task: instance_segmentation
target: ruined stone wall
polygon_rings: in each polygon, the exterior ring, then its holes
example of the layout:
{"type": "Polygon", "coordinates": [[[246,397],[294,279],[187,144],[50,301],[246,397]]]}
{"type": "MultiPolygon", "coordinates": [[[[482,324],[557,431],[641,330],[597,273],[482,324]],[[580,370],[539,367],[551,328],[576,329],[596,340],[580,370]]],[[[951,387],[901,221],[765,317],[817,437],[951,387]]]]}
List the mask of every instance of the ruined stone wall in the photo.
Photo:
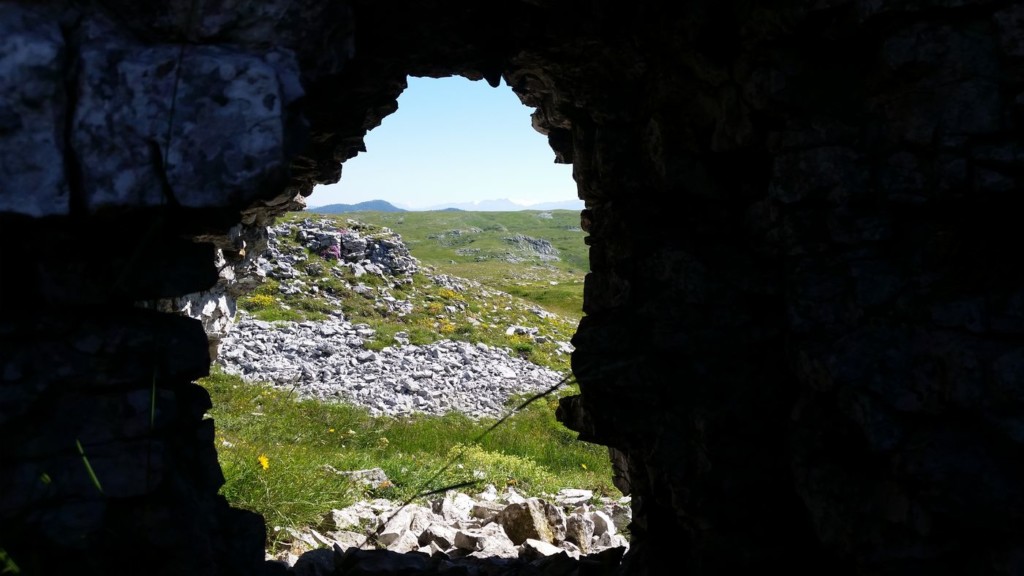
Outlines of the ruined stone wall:
{"type": "MultiPolygon", "coordinates": [[[[255,574],[263,566],[264,524],[258,516],[232,508],[216,493],[223,482],[214,447],[214,421],[203,418],[211,400],[194,380],[209,373],[208,339],[200,321],[141,307],[137,304],[209,290],[217,282],[216,251],[237,252],[229,232],[240,222],[257,223],[298,204],[290,167],[309,132],[297,104],[303,93],[300,39],[305,32],[326,38],[352,23],[330,3],[261,2],[257,3],[170,2],[149,5],[109,2],[4,2],[0,3],[0,401],[0,545],[24,574],[117,573],[188,574],[255,574]]],[[[315,56],[329,59],[332,50],[320,48],[315,56]]]]}
{"type": "Polygon", "coordinates": [[[6,2],[0,3],[0,458],[0,543],[27,573],[112,572],[155,554],[154,574],[255,574],[262,566],[262,521],[223,502],[206,394],[192,382],[210,369],[206,335],[198,321],[137,305],[209,289],[216,283],[215,250],[230,250],[232,226],[260,223],[300,204],[315,183],[336,181],[341,163],[363,150],[362,137],[395,109],[407,75],[460,75],[496,86],[502,78],[530,106],[558,161],[573,163],[592,262],[572,364],[583,393],[562,403],[558,417],[587,440],[609,446],[619,485],[633,496],[633,538],[621,572],[652,575],[665,563],[699,574],[728,574],[781,565],[794,574],[1015,574],[1024,572],[1024,427],[1024,278],[1015,252],[1022,243],[1015,194],[1021,183],[1024,4],[1004,1],[784,2],[769,8],[738,2],[499,1],[176,1],[6,2]]]}
{"type": "Polygon", "coordinates": [[[850,1],[824,10],[802,5],[765,13],[726,10],[698,14],[691,24],[652,16],[637,31],[651,39],[667,21],[678,25],[677,44],[668,43],[622,98],[589,123],[573,122],[574,169],[588,208],[583,215],[592,248],[583,323],[575,340],[574,368],[584,393],[562,406],[562,418],[587,436],[612,447],[634,499],[634,543],[626,560],[636,566],[674,546],[695,574],[733,573],[774,564],[801,573],[912,574],[1012,574],[1022,571],[1021,377],[1021,262],[1012,253],[1024,238],[1013,206],[1019,185],[1022,5],[991,3],[869,5],[850,1]]]}

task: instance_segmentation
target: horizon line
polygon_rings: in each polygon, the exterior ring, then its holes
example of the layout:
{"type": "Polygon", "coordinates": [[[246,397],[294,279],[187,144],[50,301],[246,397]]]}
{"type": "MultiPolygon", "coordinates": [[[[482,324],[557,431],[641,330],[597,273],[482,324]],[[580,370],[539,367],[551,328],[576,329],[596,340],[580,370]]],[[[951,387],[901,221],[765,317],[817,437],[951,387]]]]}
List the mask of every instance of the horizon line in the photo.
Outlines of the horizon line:
{"type": "Polygon", "coordinates": [[[577,203],[583,203],[583,200],[577,199],[549,200],[525,204],[519,203],[506,198],[500,198],[472,201],[457,201],[437,203],[429,206],[415,207],[406,204],[398,203],[380,198],[355,202],[335,202],[313,206],[307,206],[306,209],[319,208],[338,205],[349,206],[377,202],[383,202],[400,209],[412,211],[429,211],[442,209],[459,206],[478,206],[489,203],[506,203],[526,209],[536,206],[548,204],[577,203]]]}

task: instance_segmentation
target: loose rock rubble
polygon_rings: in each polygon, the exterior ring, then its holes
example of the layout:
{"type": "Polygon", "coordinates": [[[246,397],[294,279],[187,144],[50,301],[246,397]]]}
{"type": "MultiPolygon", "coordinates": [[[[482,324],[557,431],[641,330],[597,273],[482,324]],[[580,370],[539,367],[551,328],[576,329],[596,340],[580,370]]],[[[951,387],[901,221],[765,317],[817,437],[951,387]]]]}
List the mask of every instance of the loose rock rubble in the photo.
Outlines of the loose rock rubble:
{"type": "Polygon", "coordinates": [[[397,503],[385,500],[364,501],[344,509],[331,511],[325,515],[321,525],[304,531],[286,530],[291,546],[277,555],[268,555],[268,559],[299,571],[308,563],[318,564],[318,574],[344,573],[342,567],[360,566],[359,573],[410,573],[440,573],[458,566],[466,575],[507,573],[511,568],[540,567],[553,562],[552,557],[575,561],[583,558],[604,556],[616,562],[629,545],[622,533],[632,518],[628,499],[594,499],[591,491],[566,489],[549,498],[523,497],[510,488],[499,494],[494,486],[489,485],[475,498],[461,492],[449,491],[424,505],[397,503]]]}
{"type": "Polygon", "coordinates": [[[534,393],[551,388],[563,380],[564,375],[510,355],[507,350],[487,345],[445,340],[423,346],[405,345],[374,351],[363,348],[364,340],[373,336],[374,331],[366,325],[335,319],[317,322],[286,323],[277,325],[248,318],[239,322],[221,344],[218,362],[226,372],[294,391],[299,397],[348,402],[368,408],[373,415],[399,416],[415,412],[439,415],[456,410],[472,417],[500,417],[508,412],[507,403],[513,396],[524,393],[534,393]]]}

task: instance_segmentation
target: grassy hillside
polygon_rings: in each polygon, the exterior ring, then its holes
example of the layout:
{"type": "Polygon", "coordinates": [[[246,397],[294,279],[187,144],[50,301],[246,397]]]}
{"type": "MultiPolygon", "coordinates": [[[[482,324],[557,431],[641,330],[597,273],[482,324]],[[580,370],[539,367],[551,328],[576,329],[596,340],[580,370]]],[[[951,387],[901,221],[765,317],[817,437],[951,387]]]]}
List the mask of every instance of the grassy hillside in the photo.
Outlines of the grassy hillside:
{"type": "MultiPolygon", "coordinates": [[[[442,211],[389,213],[385,212],[361,212],[350,216],[361,222],[390,228],[401,235],[413,256],[440,273],[475,280],[486,286],[529,300],[553,312],[579,318],[582,312],[583,278],[589,269],[588,248],[584,242],[585,233],[580,229],[580,212],[567,210],[547,211],[483,212],[442,211]],[[557,260],[525,251],[509,239],[518,235],[546,241],[557,251],[557,260]]],[[[322,215],[307,213],[290,214],[287,218],[318,217],[322,215]]]]}
{"type": "MultiPolygon", "coordinates": [[[[569,226],[563,214],[561,222],[517,213],[469,213],[421,212],[392,228],[426,269],[412,276],[409,282],[395,282],[373,275],[353,276],[350,268],[338,267],[305,249],[289,233],[277,236],[278,249],[287,254],[302,253],[305,261],[296,271],[304,285],[317,287],[318,293],[282,293],[278,281],[268,279],[251,294],[239,300],[239,307],[263,321],[319,321],[338,307],[348,321],[370,325],[377,334],[364,345],[375,350],[399,344],[394,335],[404,332],[413,344],[424,345],[444,338],[507,348],[525,360],[569,374],[569,358],[562,345],[570,341],[582,314],[582,274],[562,257],[578,258],[578,249],[564,239],[566,234],[577,234],[560,228],[569,226]],[[561,234],[560,245],[576,249],[577,254],[559,250],[557,259],[505,239],[525,236],[554,244],[561,234]],[[433,274],[445,274],[470,281],[458,292],[439,286],[426,276],[428,270],[433,274]],[[381,295],[411,303],[411,312],[396,313],[380,303],[381,295]],[[506,333],[512,325],[536,330],[542,338],[506,333]],[[460,228],[433,228],[438,224],[464,224],[468,222],[487,225],[490,230],[471,225],[460,228]],[[512,226],[520,223],[532,225],[527,234],[512,226]],[[340,307],[329,302],[325,295],[341,299],[340,307]],[[472,246],[474,256],[467,258],[464,246],[472,246]]],[[[356,228],[366,237],[384,233],[379,223],[389,221],[389,213],[365,213],[340,215],[295,213],[278,220],[276,225],[285,227],[305,218],[334,221],[338,228],[356,228]]]]}

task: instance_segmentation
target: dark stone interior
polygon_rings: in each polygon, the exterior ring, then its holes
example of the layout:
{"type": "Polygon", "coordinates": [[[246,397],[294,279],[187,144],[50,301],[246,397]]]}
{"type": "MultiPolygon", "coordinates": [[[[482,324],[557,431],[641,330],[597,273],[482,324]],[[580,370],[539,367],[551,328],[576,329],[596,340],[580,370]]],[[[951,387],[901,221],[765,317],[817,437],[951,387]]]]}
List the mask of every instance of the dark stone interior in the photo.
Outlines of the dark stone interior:
{"type": "Polygon", "coordinates": [[[206,335],[197,321],[137,306],[138,302],[201,291],[215,283],[214,248],[237,254],[228,232],[236,223],[265,224],[319,184],[337,181],[341,164],[361,151],[363,136],[394,110],[408,76],[461,76],[498,86],[502,78],[534,112],[534,128],[546,134],[557,161],[573,165],[592,262],[572,366],[583,394],[561,403],[557,417],[584,439],[609,447],[621,488],[633,497],[632,541],[620,573],[742,574],[769,567],[807,575],[1024,575],[1024,238],[1019,197],[1024,165],[1024,2],[988,0],[789,0],[784,2],[603,0],[174,0],[152,3],[125,0],[0,1],[0,543],[27,574],[257,574],[263,563],[263,519],[230,507],[216,494],[221,482],[205,390],[193,383],[211,367],[206,335]],[[81,464],[84,451],[103,486],[98,490],[81,464]]]}

